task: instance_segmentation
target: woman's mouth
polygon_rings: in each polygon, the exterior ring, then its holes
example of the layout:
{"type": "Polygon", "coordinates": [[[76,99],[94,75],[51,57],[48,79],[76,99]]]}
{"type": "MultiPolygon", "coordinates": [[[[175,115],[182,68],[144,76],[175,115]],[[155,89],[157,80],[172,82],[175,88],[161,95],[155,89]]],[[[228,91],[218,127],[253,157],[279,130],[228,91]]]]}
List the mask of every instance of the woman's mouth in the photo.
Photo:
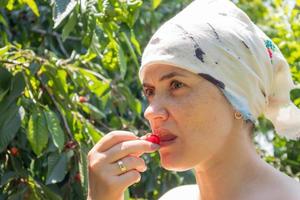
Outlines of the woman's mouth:
{"type": "Polygon", "coordinates": [[[160,144],[161,148],[162,146],[166,146],[171,144],[174,143],[177,138],[177,136],[169,132],[170,131],[163,130],[157,129],[159,130],[154,130],[154,134],[158,136],[160,139],[160,144]]]}

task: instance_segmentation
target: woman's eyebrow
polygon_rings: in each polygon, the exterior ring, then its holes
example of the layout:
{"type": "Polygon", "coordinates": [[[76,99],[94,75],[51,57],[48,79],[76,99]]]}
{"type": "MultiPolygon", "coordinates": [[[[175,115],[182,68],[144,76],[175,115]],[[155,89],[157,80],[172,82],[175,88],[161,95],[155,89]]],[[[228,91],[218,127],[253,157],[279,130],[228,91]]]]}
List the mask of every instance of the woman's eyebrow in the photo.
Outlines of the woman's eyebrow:
{"type": "MultiPolygon", "coordinates": [[[[172,72],[170,73],[169,73],[165,75],[162,76],[159,80],[159,81],[163,81],[164,80],[170,79],[176,76],[187,77],[186,75],[176,72],[172,72]]],[[[151,84],[145,83],[141,84],[145,87],[151,87],[151,84]]]]}

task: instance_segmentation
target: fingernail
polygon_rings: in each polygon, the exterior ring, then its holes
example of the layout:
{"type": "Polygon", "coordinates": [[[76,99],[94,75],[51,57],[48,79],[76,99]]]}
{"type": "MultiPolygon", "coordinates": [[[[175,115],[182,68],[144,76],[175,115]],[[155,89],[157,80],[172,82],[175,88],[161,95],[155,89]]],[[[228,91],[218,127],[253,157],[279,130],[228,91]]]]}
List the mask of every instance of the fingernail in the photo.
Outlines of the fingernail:
{"type": "Polygon", "coordinates": [[[141,175],[136,181],[135,183],[137,183],[141,181],[141,175]]]}
{"type": "Polygon", "coordinates": [[[153,143],[151,145],[151,149],[156,150],[160,148],[160,145],[153,143]]]}

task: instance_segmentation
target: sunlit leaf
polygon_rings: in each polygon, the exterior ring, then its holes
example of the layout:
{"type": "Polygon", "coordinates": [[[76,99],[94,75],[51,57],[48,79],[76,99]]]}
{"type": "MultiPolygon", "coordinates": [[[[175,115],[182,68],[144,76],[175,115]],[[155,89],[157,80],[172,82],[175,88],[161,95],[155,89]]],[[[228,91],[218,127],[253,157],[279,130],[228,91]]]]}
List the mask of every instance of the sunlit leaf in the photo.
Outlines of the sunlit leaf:
{"type": "Polygon", "coordinates": [[[141,48],[139,42],[136,37],[134,32],[131,28],[131,33],[130,31],[131,34],[130,39],[139,55],[143,54],[141,52],[141,48]]]}
{"type": "Polygon", "coordinates": [[[78,3],[74,0],[52,0],[53,12],[54,28],[57,28],[66,17],[70,14],[77,4],[78,3]]]}
{"type": "Polygon", "coordinates": [[[53,111],[49,110],[48,110],[44,112],[46,119],[47,123],[47,127],[50,134],[52,138],[54,144],[59,150],[60,151],[63,149],[65,141],[64,133],[60,125],[60,122],[56,115],[53,111]]]}
{"type": "Polygon", "coordinates": [[[86,122],[87,130],[88,134],[90,135],[95,145],[104,135],[104,133],[103,133],[94,126],[89,122],[88,121],[86,122]]]}
{"type": "Polygon", "coordinates": [[[89,147],[86,144],[82,143],[80,145],[80,159],[79,168],[81,184],[84,192],[84,195],[87,195],[88,181],[88,169],[87,156],[89,151],[89,147]]]}
{"type": "Polygon", "coordinates": [[[8,0],[8,2],[6,6],[7,9],[9,10],[13,10],[14,6],[14,4],[16,0],[8,0]]]}
{"type": "Polygon", "coordinates": [[[34,153],[38,156],[40,156],[43,150],[46,146],[48,142],[48,133],[47,124],[43,112],[39,110],[38,110],[31,115],[28,123],[27,137],[30,144],[34,153]]]}
{"type": "MultiPolygon", "coordinates": [[[[6,21],[3,17],[4,16],[0,15],[0,23],[1,23],[6,27],[8,27],[8,25],[6,21]]],[[[0,51],[1,52],[1,49],[0,51]]],[[[0,53],[0,54],[1,54],[2,53],[0,53]]]]}
{"type": "Polygon", "coordinates": [[[40,15],[37,4],[36,3],[34,0],[23,0],[23,2],[27,4],[31,9],[36,16],[40,16],[40,15]]]}
{"type": "Polygon", "coordinates": [[[66,24],[63,29],[62,36],[63,41],[65,41],[69,35],[74,29],[75,26],[77,22],[77,18],[76,14],[77,14],[76,12],[72,12],[70,15],[70,16],[67,23],[66,24]]]}
{"type": "Polygon", "coordinates": [[[118,58],[120,69],[120,74],[122,79],[124,79],[125,76],[127,71],[127,65],[126,60],[123,49],[122,48],[119,44],[118,47],[118,58]]]}
{"type": "Polygon", "coordinates": [[[105,118],[105,114],[101,111],[95,106],[89,103],[85,103],[83,106],[84,111],[90,114],[92,119],[96,120],[100,120],[104,118],[105,118]]]}
{"type": "MultiPolygon", "coordinates": [[[[8,52],[9,48],[10,50],[10,45],[6,45],[8,46],[5,46],[1,48],[0,49],[0,56],[1,56],[7,52],[8,52]]],[[[0,14],[0,20],[2,16],[0,14]]]]}
{"type": "Polygon", "coordinates": [[[162,0],[152,0],[152,9],[154,10],[161,4],[162,0]]]}

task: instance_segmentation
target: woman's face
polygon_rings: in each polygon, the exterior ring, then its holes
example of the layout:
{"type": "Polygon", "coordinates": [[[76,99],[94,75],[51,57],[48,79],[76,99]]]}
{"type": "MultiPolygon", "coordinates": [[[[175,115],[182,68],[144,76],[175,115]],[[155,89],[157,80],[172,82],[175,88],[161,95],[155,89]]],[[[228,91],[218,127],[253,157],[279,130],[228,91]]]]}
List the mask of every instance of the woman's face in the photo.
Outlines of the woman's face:
{"type": "Polygon", "coordinates": [[[145,71],[144,80],[142,80],[144,93],[148,100],[149,104],[144,113],[145,118],[149,120],[152,130],[164,138],[160,150],[161,164],[165,169],[181,171],[190,169],[208,160],[222,149],[228,140],[234,123],[234,113],[233,109],[217,87],[208,81],[198,75],[176,67],[168,65],[154,65],[146,67],[145,71]]]}

